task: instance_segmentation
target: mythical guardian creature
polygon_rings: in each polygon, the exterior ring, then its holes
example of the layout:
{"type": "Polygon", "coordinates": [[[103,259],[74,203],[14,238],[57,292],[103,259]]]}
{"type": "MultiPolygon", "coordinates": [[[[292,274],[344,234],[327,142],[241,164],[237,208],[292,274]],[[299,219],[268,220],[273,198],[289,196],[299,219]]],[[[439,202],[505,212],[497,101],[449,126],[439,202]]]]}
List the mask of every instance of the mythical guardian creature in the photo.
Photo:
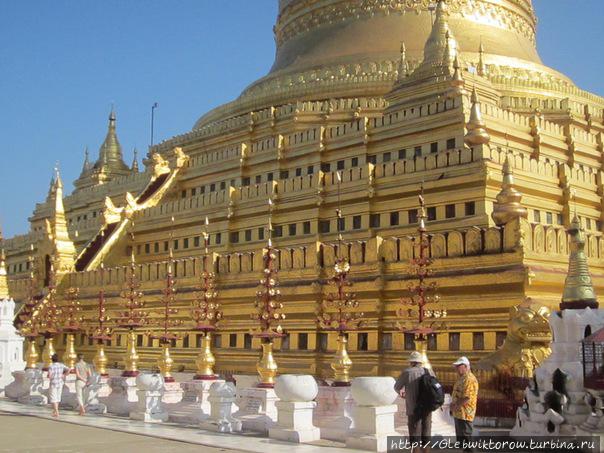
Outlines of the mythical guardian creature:
{"type": "Polygon", "coordinates": [[[510,320],[506,338],[502,347],[479,362],[477,368],[485,370],[496,370],[501,373],[516,377],[531,378],[534,371],[551,352],[550,345],[552,341],[552,335],[548,321],[551,311],[546,307],[534,301],[530,298],[526,298],[522,303],[510,309],[510,320]]]}

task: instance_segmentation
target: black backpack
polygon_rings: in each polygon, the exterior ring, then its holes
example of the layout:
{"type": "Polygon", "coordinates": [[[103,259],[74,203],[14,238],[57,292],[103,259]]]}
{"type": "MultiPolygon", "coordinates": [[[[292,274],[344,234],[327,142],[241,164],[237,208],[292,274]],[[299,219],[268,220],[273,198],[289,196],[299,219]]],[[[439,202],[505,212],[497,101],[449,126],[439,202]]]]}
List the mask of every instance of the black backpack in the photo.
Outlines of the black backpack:
{"type": "Polygon", "coordinates": [[[416,411],[423,416],[427,415],[439,408],[444,404],[445,396],[443,387],[434,375],[433,377],[429,372],[428,369],[424,369],[424,374],[419,379],[418,386],[417,407],[416,411]]]}

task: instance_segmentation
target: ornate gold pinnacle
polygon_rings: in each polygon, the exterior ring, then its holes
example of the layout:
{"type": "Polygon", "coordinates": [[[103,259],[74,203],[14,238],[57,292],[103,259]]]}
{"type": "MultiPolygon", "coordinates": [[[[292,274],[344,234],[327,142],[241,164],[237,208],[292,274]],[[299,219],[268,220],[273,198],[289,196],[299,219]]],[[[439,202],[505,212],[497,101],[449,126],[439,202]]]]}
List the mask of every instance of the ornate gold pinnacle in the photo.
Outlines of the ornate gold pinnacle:
{"type": "Polygon", "coordinates": [[[502,170],[503,176],[502,185],[502,189],[497,196],[493,209],[492,217],[497,225],[504,225],[516,218],[522,217],[525,218],[528,216],[528,210],[521,205],[522,194],[515,188],[513,172],[507,155],[502,170]]]}
{"type": "Polygon", "coordinates": [[[130,330],[127,335],[127,347],[126,354],[124,358],[125,369],[121,376],[128,377],[135,377],[139,374],[138,367],[138,362],[139,358],[138,354],[136,350],[136,335],[134,331],[130,330]]]}
{"type": "Polygon", "coordinates": [[[223,316],[219,301],[216,300],[217,294],[215,282],[215,275],[212,271],[213,261],[211,256],[208,251],[209,241],[210,236],[208,232],[209,220],[206,216],[204,227],[202,233],[204,241],[204,254],[202,258],[202,269],[200,285],[192,304],[191,309],[191,316],[195,323],[194,330],[203,332],[201,350],[195,361],[197,368],[197,373],[194,378],[196,380],[209,380],[217,378],[213,370],[216,360],[211,349],[211,333],[216,330],[223,316]]]}
{"type": "Polygon", "coordinates": [[[328,281],[334,287],[334,291],[330,292],[322,302],[318,310],[316,322],[320,328],[338,332],[338,348],[330,367],[334,372],[334,386],[350,386],[350,371],[352,367],[352,362],[347,353],[347,331],[356,330],[361,327],[364,314],[355,310],[360,306],[355,293],[347,291],[353,284],[348,278],[351,268],[350,262],[342,253],[344,245],[342,238],[341,223],[343,219],[340,198],[341,175],[339,170],[336,174],[338,182],[337,186],[338,206],[336,210],[337,221],[338,241],[336,247],[336,257],[333,276],[328,281]]]}
{"type": "Polygon", "coordinates": [[[33,369],[37,368],[38,358],[39,360],[39,355],[37,350],[35,337],[31,337],[28,339],[28,343],[25,357],[26,363],[25,369],[33,369]]]}
{"type": "Polygon", "coordinates": [[[108,360],[105,351],[104,342],[98,342],[96,346],[96,353],[93,359],[93,362],[96,369],[96,372],[102,376],[108,376],[107,370],[107,366],[108,360]]]}
{"type": "Polygon", "coordinates": [[[337,339],[338,345],[336,353],[333,360],[330,365],[332,370],[334,371],[334,386],[349,386],[351,382],[350,375],[350,371],[352,367],[352,362],[347,351],[347,338],[345,334],[340,334],[337,339]]]}
{"type": "Polygon", "coordinates": [[[250,317],[259,323],[258,327],[250,332],[253,336],[261,339],[262,353],[261,360],[256,364],[260,379],[259,388],[272,388],[277,374],[277,365],[272,355],[273,339],[284,336],[283,330],[280,323],[286,316],[281,312],[283,305],[279,300],[281,294],[278,285],[277,271],[274,266],[277,256],[272,243],[272,217],[273,201],[269,197],[268,243],[263,257],[264,267],[259,289],[256,294],[256,299],[254,304],[255,310],[250,317]]]}
{"type": "Polygon", "coordinates": [[[197,373],[194,378],[201,380],[216,379],[217,377],[214,373],[213,368],[216,362],[216,360],[211,349],[211,333],[207,331],[202,339],[201,350],[195,362],[197,367],[197,373]]]}
{"type": "Polygon", "coordinates": [[[569,309],[599,308],[589,269],[585,252],[585,234],[578,218],[576,214],[568,230],[570,237],[570,252],[568,273],[566,277],[562,301],[560,305],[560,310],[569,309]]]}
{"type": "Polygon", "coordinates": [[[273,388],[277,374],[278,368],[277,364],[273,356],[273,342],[270,340],[266,340],[261,343],[262,351],[262,355],[260,360],[257,364],[257,371],[260,377],[260,382],[258,387],[265,388],[273,388]]]}
{"type": "Polygon", "coordinates": [[[73,334],[67,334],[66,341],[66,346],[65,351],[62,357],[64,364],[73,372],[77,358],[77,354],[75,348],[75,339],[73,334]]]}
{"type": "Polygon", "coordinates": [[[464,139],[466,144],[470,147],[490,143],[490,136],[486,129],[486,124],[483,120],[478,95],[475,87],[472,92],[471,101],[472,105],[471,108],[469,121],[466,125],[467,133],[464,139]]]}

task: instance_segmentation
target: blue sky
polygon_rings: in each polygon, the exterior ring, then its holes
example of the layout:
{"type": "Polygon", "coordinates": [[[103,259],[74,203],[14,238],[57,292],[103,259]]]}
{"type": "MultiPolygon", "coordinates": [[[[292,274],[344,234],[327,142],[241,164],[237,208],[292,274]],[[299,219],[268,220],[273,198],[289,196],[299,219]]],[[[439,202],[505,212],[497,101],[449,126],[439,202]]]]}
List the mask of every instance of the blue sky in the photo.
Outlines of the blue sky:
{"type": "MultiPolygon", "coordinates": [[[[157,141],[189,130],[201,114],[236,97],[244,87],[268,72],[275,52],[272,30],[276,15],[277,0],[101,0],[37,0],[3,1],[0,9],[0,220],[6,236],[26,232],[35,202],[44,199],[54,163],[58,160],[69,191],[81,168],[84,148],[88,146],[94,159],[105,134],[108,113],[114,101],[118,118],[118,133],[128,164],[135,145],[143,155],[149,143],[150,106],[157,101],[155,136],[157,141]]],[[[601,0],[533,0],[539,17],[539,49],[544,62],[568,75],[582,88],[604,96],[601,24],[604,20],[604,5],[601,0]]]]}

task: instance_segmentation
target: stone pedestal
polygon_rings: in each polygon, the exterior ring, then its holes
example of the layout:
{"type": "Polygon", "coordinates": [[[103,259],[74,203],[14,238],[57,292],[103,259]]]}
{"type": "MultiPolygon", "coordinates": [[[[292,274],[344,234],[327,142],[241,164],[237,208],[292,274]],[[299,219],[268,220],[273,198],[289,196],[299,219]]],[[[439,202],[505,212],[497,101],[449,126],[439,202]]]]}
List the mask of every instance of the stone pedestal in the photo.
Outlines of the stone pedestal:
{"type": "Polygon", "coordinates": [[[335,441],[344,442],[349,431],[354,428],[352,416],[352,410],[355,405],[351,392],[350,387],[342,387],[320,386],[318,392],[317,399],[317,406],[315,410],[313,419],[314,425],[320,428],[321,434],[321,438],[335,441]]]}
{"type": "Polygon", "coordinates": [[[183,396],[183,390],[180,383],[176,382],[165,382],[164,387],[162,401],[165,404],[177,404],[182,400],[183,396]]]}
{"type": "Polygon", "coordinates": [[[112,392],[105,398],[101,398],[101,402],[107,406],[107,411],[115,415],[127,417],[135,407],[138,401],[136,378],[134,377],[125,377],[120,376],[116,377],[110,378],[109,383],[112,392]]]}
{"type": "Polygon", "coordinates": [[[14,317],[15,302],[11,298],[0,300],[0,392],[9,384],[13,381],[13,372],[22,370],[26,367],[23,358],[23,343],[24,339],[18,335],[13,323],[14,317]]]}
{"type": "Polygon", "coordinates": [[[316,402],[289,402],[277,401],[276,405],[278,413],[277,425],[269,429],[269,437],[272,438],[297,443],[312,442],[320,439],[320,429],[313,425],[313,411],[316,406],[316,402]]]}
{"type": "Polygon", "coordinates": [[[129,415],[131,419],[137,420],[141,420],[147,423],[160,423],[168,420],[168,413],[163,409],[162,400],[164,388],[164,382],[163,377],[159,374],[139,374],[136,379],[138,402],[134,410],[129,415]]]}
{"type": "Polygon", "coordinates": [[[99,398],[102,390],[108,387],[107,380],[98,374],[93,374],[89,379],[88,383],[84,390],[84,394],[85,408],[88,413],[97,414],[105,414],[107,411],[107,406],[103,403],[100,402],[99,398]]]}
{"type": "Polygon", "coordinates": [[[106,398],[111,394],[112,390],[111,386],[110,385],[110,377],[107,375],[96,375],[99,376],[100,381],[99,379],[100,388],[98,393],[98,397],[101,398],[106,398]]]}
{"type": "Polygon", "coordinates": [[[242,422],[231,415],[233,405],[236,395],[236,391],[233,384],[222,381],[212,383],[210,387],[208,401],[211,407],[209,417],[203,421],[199,425],[202,429],[219,432],[226,433],[238,432],[242,430],[242,422]]]}
{"type": "Polygon", "coordinates": [[[346,440],[346,447],[382,452],[387,450],[387,437],[400,435],[395,431],[394,418],[398,408],[394,403],[398,395],[394,390],[394,379],[390,377],[360,377],[353,380],[351,390],[356,406],[352,411],[354,426],[346,440]]]}
{"type": "Polygon", "coordinates": [[[276,395],[274,389],[260,388],[249,388],[242,390],[239,405],[239,409],[233,416],[241,421],[243,430],[252,431],[260,433],[267,434],[269,429],[276,424],[277,416],[277,410],[275,404],[279,399],[276,395]]]}
{"type": "Polygon", "coordinates": [[[316,404],[313,400],[317,396],[318,388],[314,377],[309,375],[281,375],[275,381],[275,392],[279,400],[275,404],[278,413],[277,424],[269,429],[269,437],[294,443],[312,442],[320,439],[320,429],[313,425],[313,414],[316,404]]]}
{"type": "Polygon", "coordinates": [[[194,380],[186,382],[180,384],[182,395],[181,400],[175,404],[166,404],[166,408],[169,413],[169,418],[171,422],[186,424],[196,425],[208,417],[210,413],[209,390],[212,384],[216,382],[225,382],[222,380],[194,380]]]}
{"type": "Polygon", "coordinates": [[[32,405],[47,405],[48,399],[43,390],[43,372],[39,369],[29,369],[22,371],[14,371],[12,374],[14,380],[5,387],[5,397],[23,404],[32,405]]]}
{"type": "Polygon", "coordinates": [[[243,400],[243,393],[247,388],[257,387],[259,380],[257,375],[233,375],[235,382],[236,395],[235,404],[237,408],[241,408],[244,403],[243,400]]]}
{"type": "Polygon", "coordinates": [[[350,433],[346,441],[346,446],[352,448],[381,452],[387,451],[387,437],[400,435],[394,430],[394,416],[397,410],[397,405],[373,407],[358,406],[353,409],[353,416],[355,427],[350,433]]]}

